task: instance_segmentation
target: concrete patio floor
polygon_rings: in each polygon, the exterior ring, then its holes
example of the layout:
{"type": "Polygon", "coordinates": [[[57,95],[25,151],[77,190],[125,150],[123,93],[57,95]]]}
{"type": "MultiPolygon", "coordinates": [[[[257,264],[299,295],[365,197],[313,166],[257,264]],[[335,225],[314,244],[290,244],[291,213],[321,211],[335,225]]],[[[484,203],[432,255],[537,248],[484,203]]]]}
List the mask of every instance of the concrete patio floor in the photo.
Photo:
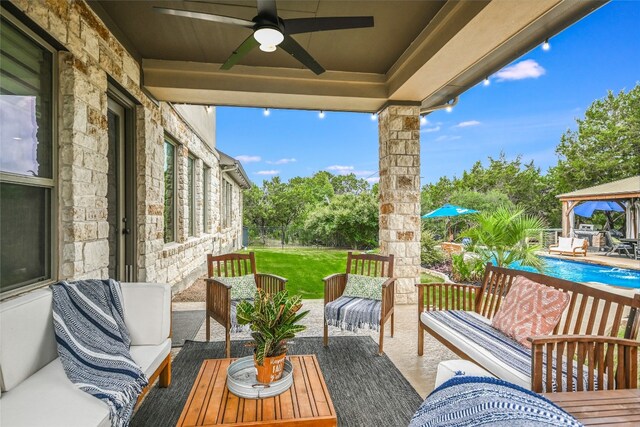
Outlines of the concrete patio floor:
{"type": "MultiPolygon", "coordinates": [[[[433,390],[437,366],[440,361],[457,358],[457,356],[429,335],[425,334],[425,354],[420,358],[417,354],[417,305],[397,305],[395,309],[395,337],[390,337],[390,326],[388,322],[384,340],[384,350],[386,354],[419,394],[424,397],[433,390]]],[[[323,332],[323,300],[317,300],[304,300],[304,309],[310,310],[310,314],[303,320],[308,329],[299,335],[322,338],[323,332]]],[[[173,302],[173,310],[204,310],[204,302],[173,302]]],[[[211,340],[218,341],[224,341],[224,328],[212,320],[211,340]]],[[[350,332],[343,332],[336,328],[330,328],[329,337],[329,346],[331,346],[331,336],[354,335],[350,332]]],[[[204,323],[195,337],[195,341],[205,341],[206,332],[204,323]]],[[[379,333],[374,331],[361,331],[358,335],[368,334],[378,344],[379,333]]],[[[245,339],[250,339],[248,332],[240,334],[232,334],[232,340],[245,339]]],[[[179,352],[181,348],[173,348],[172,353],[173,357],[179,352]]]]}

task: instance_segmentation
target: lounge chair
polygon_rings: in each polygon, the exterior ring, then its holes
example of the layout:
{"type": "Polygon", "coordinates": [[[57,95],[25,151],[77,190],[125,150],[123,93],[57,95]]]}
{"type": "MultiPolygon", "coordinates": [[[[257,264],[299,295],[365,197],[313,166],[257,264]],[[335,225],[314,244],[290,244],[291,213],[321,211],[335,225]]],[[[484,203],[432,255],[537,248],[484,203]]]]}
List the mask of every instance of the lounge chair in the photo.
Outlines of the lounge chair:
{"type": "Polygon", "coordinates": [[[608,250],[605,255],[608,256],[614,252],[618,252],[620,254],[625,253],[628,258],[635,258],[632,254],[634,250],[633,245],[626,243],[622,242],[616,238],[612,236],[608,230],[605,234],[605,243],[608,250]]]}
{"type": "Polygon", "coordinates": [[[588,242],[586,239],[566,237],[559,237],[558,244],[549,246],[549,253],[558,253],[564,255],[572,255],[570,256],[582,255],[586,257],[588,246],[588,242]]]}
{"type": "MultiPolygon", "coordinates": [[[[236,318],[236,306],[239,300],[234,298],[232,290],[234,284],[241,286],[239,280],[253,274],[256,288],[261,289],[270,294],[274,294],[285,289],[287,279],[275,275],[256,272],[256,265],[254,251],[247,254],[239,254],[235,253],[217,256],[207,254],[208,277],[206,281],[206,341],[210,340],[210,321],[211,317],[225,328],[225,347],[226,357],[230,358],[230,333],[245,330],[244,326],[238,325],[236,318]]],[[[251,295],[241,299],[251,299],[251,295]]]]}

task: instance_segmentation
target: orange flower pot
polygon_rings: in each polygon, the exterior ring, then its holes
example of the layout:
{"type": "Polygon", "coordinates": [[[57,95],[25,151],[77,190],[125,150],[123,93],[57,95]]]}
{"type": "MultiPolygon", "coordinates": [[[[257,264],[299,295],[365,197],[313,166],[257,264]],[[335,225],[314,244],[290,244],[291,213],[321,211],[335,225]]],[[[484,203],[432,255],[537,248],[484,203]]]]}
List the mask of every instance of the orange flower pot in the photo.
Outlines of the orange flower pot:
{"type": "Polygon", "coordinates": [[[286,354],[281,354],[283,355],[272,357],[265,357],[263,366],[258,364],[254,354],[254,362],[256,369],[256,373],[257,381],[267,384],[279,380],[282,376],[284,369],[284,365],[286,354]]]}

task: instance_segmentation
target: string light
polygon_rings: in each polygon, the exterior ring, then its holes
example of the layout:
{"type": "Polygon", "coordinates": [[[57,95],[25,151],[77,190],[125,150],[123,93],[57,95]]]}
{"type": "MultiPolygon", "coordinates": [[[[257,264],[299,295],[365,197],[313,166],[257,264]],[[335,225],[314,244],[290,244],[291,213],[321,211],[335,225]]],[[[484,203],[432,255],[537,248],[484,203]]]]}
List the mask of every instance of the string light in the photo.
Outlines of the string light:
{"type": "Polygon", "coordinates": [[[453,107],[451,106],[447,106],[446,108],[446,112],[451,113],[453,109],[453,107]]]}
{"type": "Polygon", "coordinates": [[[420,121],[421,125],[423,125],[427,124],[427,120],[425,115],[421,115],[420,121]]]}
{"type": "Polygon", "coordinates": [[[324,119],[325,115],[324,111],[321,110],[318,115],[318,116],[320,119],[324,119]]]}
{"type": "Polygon", "coordinates": [[[483,82],[484,87],[485,86],[489,86],[490,85],[490,81],[488,77],[486,77],[483,82]]]}
{"type": "Polygon", "coordinates": [[[264,116],[269,116],[270,114],[270,110],[267,108],[265,108],[263,112],[264,116]]]}
{"type": "Polygon", "coordinates": [[[550,46],[549,39],[546,39],[542,45],[542,49],[545,51],[546,51],[550,50],[550,46]]]}
{"type": "Polygon", "coordinates": [[[371,119],[372,121],[377,119],[377,115],[376,113],[372,113],[371,115],[371,119]]]}

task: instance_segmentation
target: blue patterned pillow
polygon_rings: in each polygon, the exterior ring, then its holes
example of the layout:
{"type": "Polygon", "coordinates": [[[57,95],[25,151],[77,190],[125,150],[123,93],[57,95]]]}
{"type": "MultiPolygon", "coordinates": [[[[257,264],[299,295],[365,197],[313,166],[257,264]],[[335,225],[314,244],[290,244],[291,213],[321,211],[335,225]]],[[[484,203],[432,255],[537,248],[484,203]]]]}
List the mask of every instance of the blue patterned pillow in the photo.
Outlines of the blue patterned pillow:
{"type": "Polygon", "coordinates": [[[257,287],[253,273],[248,275],[235,277],[218,277],[215,279],[226,285],[231,286],[231,300],[240,300],[253,299],[257,290],[257,287]]]}
{"type": "Polygon", "coordinates": [[[345,290],[343,296],[380,300],[382,299],[382,286],[388,278],[384,277],[373,277],[355,274],[348,274],[345,290]]]}

